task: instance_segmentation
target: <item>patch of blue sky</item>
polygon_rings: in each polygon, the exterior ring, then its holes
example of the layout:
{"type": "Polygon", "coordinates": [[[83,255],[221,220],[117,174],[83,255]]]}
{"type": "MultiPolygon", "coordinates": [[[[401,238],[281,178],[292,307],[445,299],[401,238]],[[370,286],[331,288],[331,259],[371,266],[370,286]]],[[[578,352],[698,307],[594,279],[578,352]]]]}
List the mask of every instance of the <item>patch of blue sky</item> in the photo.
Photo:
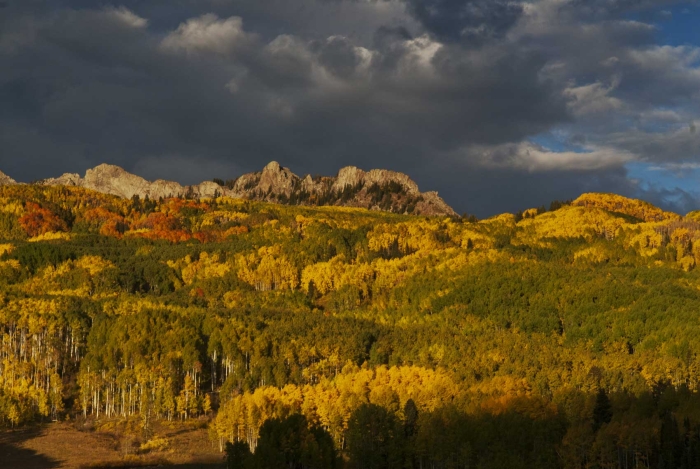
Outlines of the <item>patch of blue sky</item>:
{"type": "Polygon", "coordinates": [[[645,199],[649,193],[654,193],[659,200],[653,201],[663,208],[671,210],[681,214],[698,209],[700,202],[700,164],[694,163],[684,163],[660,165],[656,163],[632,162],[625,165],[628,179],[634,181],[639,192],[632,195],[645,199]]]}
{"type": "Polygon", "coordinates": [[[696,46],[700,46],[700,4],[696,1],[689,1],[687,2],[679,2],[674,5],[667,5],[648,10],[634,12],[627,15],[628,19],[632,19],[654,24],[659,30],[658,44],[677,46],[685,45],[696,46]]]}
{"type": "Polygon", "coordinates": [[[628,178],[636,180],[641,184],[650,187],[661,187],[669,189],[676,188],[681,189],[687,192],[697,192],[700,187],[700,163],[674,163],[664,164],[641,162],[630,162],[625,165],[628,178]]]}
{"type": "Polygon", "coordinates": [[[700,46],[700,5],[694,4],[678,5],[661,10],[665,16],[671,16],[667,19],[656,24],[659,28],[660,40],[663,44],[678,46],[683,45],[700,46]]]}
{"type": "Polygon", "coordinates": [[[533,136],[529,138],[530,142],[543,147],[554,152],[565,152],[586,153],[590,151],[581,145],[577,143],[577,139],[568,132],[560,130],[553,130],[533,136]]]}

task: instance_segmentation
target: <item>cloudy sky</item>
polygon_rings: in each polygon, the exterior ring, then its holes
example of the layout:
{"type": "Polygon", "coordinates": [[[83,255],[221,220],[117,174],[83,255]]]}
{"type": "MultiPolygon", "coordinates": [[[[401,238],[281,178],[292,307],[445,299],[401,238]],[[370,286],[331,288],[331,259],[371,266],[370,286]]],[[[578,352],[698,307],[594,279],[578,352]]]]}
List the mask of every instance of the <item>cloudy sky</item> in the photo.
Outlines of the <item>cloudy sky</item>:
{"type": "Polygon", "coordinates": [[[700,4],[667,0],[139,0],[0,0],[0,170],[22,182],[84,170],[103,162],[117,164],[148,179],[167,178],[190,184],[214,177],[233,178],[275,160],[299,174],[335,174],[340,167],[384,168],[407,172],[425,190],[437,190],[456,210],[483,216],[540,205],[592,191],[608,191],[641,198],[684,213],[700,205],[700,4]]]}

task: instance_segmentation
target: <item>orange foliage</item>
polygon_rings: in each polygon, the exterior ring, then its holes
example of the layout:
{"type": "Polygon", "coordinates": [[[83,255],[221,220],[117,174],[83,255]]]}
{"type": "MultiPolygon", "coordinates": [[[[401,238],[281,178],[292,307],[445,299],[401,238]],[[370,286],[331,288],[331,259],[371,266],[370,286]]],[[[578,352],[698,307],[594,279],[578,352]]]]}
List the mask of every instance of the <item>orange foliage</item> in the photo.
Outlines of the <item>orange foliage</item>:
{"type": "Polygon", "coordinates": [[[180,219],[174,216],[160,212],[153,212],[148,215],[145,220],[139,223],[139,228],[147,228],[156,231],[170,231],[179,230],[181,227],[181,223],[180,219]]]}
{"type": "Polygon", "coordinates": [[[49,210],[41,207],[37,204],[32,202],[27,202],[25,207],[26,213],[19,219],[19,223],[23,230],[31,237],[38,236],[49,232],[64,231],[68,231],[68,228],[64,220],[63,220],[49,210]]]}
{"type": "Polygon", "coordinates": [[[83,216],[83,219],[88,222],[97,222],[102,223],[109,220],[116,219],[123,219],[119,214],[114,213],[103,207],[99,207],[87,210],[86,210],[83,216]]]}
{"type": "Polygon", "coordinates": [[[160,211],[167,214],[179,214],[183,208],[193,209],[197,210],[208,211],[211,207],[206,203],[202,202],[198,202],[194,200],[190,200],[179,198],[172,198],[164,200],[160,207],[160,211]]]}
{"type": "Polygon", "coordinates": [[[100,229],[100,234],[106,236],[110,236],[118,238],[121,238],[124,232],[128,229],[128,225],[122,220],[117,220],[113,219],[103,223],[100,229]]]}
{"type": "Polygon", "coordinates": [[[192,234],[182,228],[182,224],[180,219],[173,215],[160,212],[152,212],[145,219],[136,224],[136,228],[145,228],[151,230],[137,235],[149,239],[166,240],[172,243],[183,242],[192,238],[192,234]]]}
{"type": "Polygon", "coordinates": [[[121,215],[114,213],[103,207],[99,207],[97,208],[86,211],[83,217],[84,221],[97,224],[100,224],[100,235],[109,236],[120,238],[128,228],[128,224],[121,215]]]}
{"type": "Polygon", "coordinates": [[[239,226],[235,227],[232,227],[224,231],[218,230],[199,231],[193,234],[193,237],[202,243],[213,242],[220,242],[226,240],[230,236],[244,234],[249,232],[249,229],[245,226],[239,226]]]}
{"type": "Polygon", "coordinates": [[[218,229],[191,232],[183,227],[183,219],[180,211],[186,208],[207,211],[211,208],[208,204],[194,201],[179,199],[168,199],[162,203],[159,211],[151,213],[139,220],[136,212],[136,220],[131,223],[122,216],[103,207],[87,210],[81,219],[98,227],[101,235],[121,238],[125,232],[131,228],[138,230],[149,230],[137,233],[133,232],[129,235],[158,240],[166,240],[174,243],[187,241],[194,238],[203,243],[223,241],[230,236],[247,233],[249,228],[242,226],[232,227],[225,230],[218,229]]]}
{"type": "Polygon", "coordinates": [[[213,231],[200,231],[195,233],[194,233],[193,237],[202,243],[212,242],[217,241],[218,237],[218,233],[213,231]]]}
{"type": "Polygon", "coordinates": [[[168,241],[172,243],[184,242],[189,240],[192,238],[192,234],[184,230],[155,230],[147,232],[137,234],[144,238],[155,240],[164,240],[168,241]]]}

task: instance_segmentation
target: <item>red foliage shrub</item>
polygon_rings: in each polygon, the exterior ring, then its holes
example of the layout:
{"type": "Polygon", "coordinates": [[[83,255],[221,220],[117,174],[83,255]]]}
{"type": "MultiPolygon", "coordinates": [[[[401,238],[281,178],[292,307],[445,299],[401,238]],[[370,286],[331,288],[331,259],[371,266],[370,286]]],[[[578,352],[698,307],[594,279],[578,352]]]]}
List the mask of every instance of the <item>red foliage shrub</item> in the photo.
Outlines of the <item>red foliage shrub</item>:
{"type": "Polygon", "coordinates": [[[64,231],[68,231],[67,223],[49,210],[44,208],[33,202],[27,202],[25,207],[26,213],[19,219],[19,223],[23,230],[31,237],[38,236],[48,232],[64,231]]]}

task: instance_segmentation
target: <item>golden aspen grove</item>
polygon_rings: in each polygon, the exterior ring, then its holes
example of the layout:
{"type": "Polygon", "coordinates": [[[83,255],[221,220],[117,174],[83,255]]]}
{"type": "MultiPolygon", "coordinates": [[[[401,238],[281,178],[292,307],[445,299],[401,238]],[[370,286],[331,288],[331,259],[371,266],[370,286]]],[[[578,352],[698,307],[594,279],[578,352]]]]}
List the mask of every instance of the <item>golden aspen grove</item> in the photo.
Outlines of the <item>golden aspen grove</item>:
{"type": "Polygon", "coordinates": [[[204,422],[211,443],[226,456],[230,468],[696,468],[700,462],[700,213],[672,214],[644,202],[610,194],[585,194],[576,200],[486,219],[402,215],[354,208],[283,205],[229,198],[124,199],[81,188],[17,185],[0,187],[0,425],[10,428],[58,420],[137,422],[143,452],[159,445],[148,432],[151,421],[204,422]]]}

